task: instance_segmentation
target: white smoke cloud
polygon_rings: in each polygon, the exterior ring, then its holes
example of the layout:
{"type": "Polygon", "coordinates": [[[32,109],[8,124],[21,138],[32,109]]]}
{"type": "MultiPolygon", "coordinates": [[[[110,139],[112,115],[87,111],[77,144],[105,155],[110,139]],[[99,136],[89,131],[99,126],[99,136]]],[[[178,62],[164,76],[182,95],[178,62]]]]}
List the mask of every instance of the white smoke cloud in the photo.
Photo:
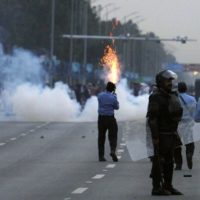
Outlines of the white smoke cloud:
{"type": "Polygon", "coordinates": [[[68,86],[61,83],[57,83],[54,88],[44,87],[46,88],[39,87],[35,85],[25,84],[18,86],[13,94],[10,98],[13,108],[13,112],[15,113],[17,120],[30,121],[74,121],[80,113],[80,106],[76,100],[70,98],[69,94],[70,90],[68,86]]]}
{"type": "Polygon", "coordinates": [[[95,96],[93,96],[89,99],[88,99],[85,105],[83,110],[80,115],[80,116],[77,117],[77,121],[97,121],[98,113],[97,114],[98,104],[97,97],[95,96]]]}
{"type": "MultiPolygon", "coordinates": [[[[81,112],[81,107],[76,100],[70,98],[70,90],[68,86],[62,83],[57,83],[53,89],[46,87],[45,88],[34,85],[27,84],[23,84],[17,87],[13,94],[10,97],[10,103],[12,104],[13,112],[15,115],[17,120],[30,121],[97,121],[98,112],[97,114],[98,107],[97,97],[93,96],[89,99],[87,101],[83,110],[81,112]]],[[[126,80],[122,80],[117,87],[117,93],[120,105],[120,109],[117,111],[115,111],[117,119],[121,121],[128,120],[140,119],[145,117],[147,105],[147,96],[134,97],[131,93],[127,86],[126,80]]]]}
{"type": "MultiPolygon", "coordinates": [[[[3,106],[5,116],[8,112],[10,117],[12,113],[12,120],[23,121],[61,121],[65,122],[70,121],[97,121],[98,112],[98,106],[97,97],[94,96],[87,100],[87,101],[82,111],[78,102],[70,97],[70,89],[67,84],[60,83],[56,83],[54,89],[43,85],[44,73],[43,67],[41,63],[41,59],[30,52],[22,49],[14,49],[13,54],[11,55],[5,55],[1,49],[0,66],[1,76],[4,77],[3,82],[4,90],[1,96],[2,100],[1,105],[1,110],[3,106]]],[[[120,109],[115,112],[117,120],[132,120],[142,118],[144,118],[146,113],[148,96],[147,95],[136,97],[133,96],[130,89],[128,88],[127,81],[124,79],[117,84],[117,94],[120,105],[120,109]]],[[[7,116],[7,120],[11,119],[7,116]]]]}
{"type": "Polygon", "coordinates": [[[1,84],[3,81],[3,85],[6,90],[10,90],[14,89],[19,85],[25,83],[23,82],[27,82],[35,84],[42,84],[42,80],[45,73],[42,66],[40,58],[39,58],[33,54],[29,51],[19,48],[14,48],[12,53],[11,55],[7,55],[3,53],[2,46],[0,48],[0,66],[1,84]]]}
{"type": "Polygon", "coordinates": [[[132,91],[128,88],[127,81],[126,79],[122,79],[117,86],[117,90],[116,90],[120,106],[119,112],[118,110],[116,113],[116,117],[120,120],[122,121],[127,120],[132,120],[130,121],[137,119],[145,118],[146,112],[147,111],[148,95],[144,95],[136,97],[132,95],[132,91]]]}

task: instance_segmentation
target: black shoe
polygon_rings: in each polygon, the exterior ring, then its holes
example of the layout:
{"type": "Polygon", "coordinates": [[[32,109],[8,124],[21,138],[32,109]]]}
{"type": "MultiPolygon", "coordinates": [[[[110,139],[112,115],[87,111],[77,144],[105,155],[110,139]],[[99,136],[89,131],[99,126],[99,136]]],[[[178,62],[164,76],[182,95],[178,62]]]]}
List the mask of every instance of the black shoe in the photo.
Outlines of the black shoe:
{"type": "Polygon", "coordinates": [[[189,169],[192,169],[193,166],[192,157],[191,155],[186,155],[187,160],[186,158],[187,161],[187,165],[189,169]]]}
{"type": "Polygon", "coordinates": [[[110,153],[110,155],[112,158],[114,162],[118,162],[118,159],[115,153],[110,153]]]}
{"type": "Polygon", "coordinates": [[[157,189],[152,189],[152,195],[155,196],[153,195],[158,196],[164,196],[171,195],[171,192],[165,189],[161,188],[157,189]]]}
{"type": "Polygon", "coordinates": [[[105,162],[107,160],[103,157],[99,157],[99,161],[101,162],[105,162]]]}
{"type": "Polygon", "coordinates": [[[171,195],[183,195],[181,192],[176,189],[172,187],[171,188],[167,188],[167,190],[171,192],[171,195]]]}

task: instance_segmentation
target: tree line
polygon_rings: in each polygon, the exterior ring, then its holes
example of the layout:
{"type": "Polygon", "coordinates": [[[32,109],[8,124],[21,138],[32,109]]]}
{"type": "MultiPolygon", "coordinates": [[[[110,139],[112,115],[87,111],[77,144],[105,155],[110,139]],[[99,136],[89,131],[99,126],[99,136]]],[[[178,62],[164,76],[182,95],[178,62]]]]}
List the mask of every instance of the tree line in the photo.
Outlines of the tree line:
{"type": "MultiPolygon", "coordinates": [[[[0,0],[0,42],[4,44],[5,48],[8,52],[10,47],[16,46],[31,50],[36,53],[50,55],[51,26],[52,8],[52,0],[0,0]]],[[[121,22],[116,19],[108,20],[102,20],[99,15],[99,7],[92,7],[88,0],[55,0],[54,52],[57,58],[65,62],[70,62],[70,40],[62,37],[63,34],[75,34],[104,35],[108,35],[111,33],[116,36],[129,34],[131,36],[145,36],[156,37],[155,33],[142,34],[137,24],[130,20],[126,22],[121,22]]],[[[122,41],[116,41],[115,46],[125,70],[132,71],[145,75],[154,75],[156,71],[160,68],[163,63],[175,62],[175,57],[166,51],[162,43],[151,41],[131,41],[126,42],[122,41]]],[[[87,63],[98,65],[99,61],[103,54],[104,48],[110,42],[102,40],[87,40],[87,63]]],[[[73,61],[84,63],[84,40],[73,40],[73,61]]]]}

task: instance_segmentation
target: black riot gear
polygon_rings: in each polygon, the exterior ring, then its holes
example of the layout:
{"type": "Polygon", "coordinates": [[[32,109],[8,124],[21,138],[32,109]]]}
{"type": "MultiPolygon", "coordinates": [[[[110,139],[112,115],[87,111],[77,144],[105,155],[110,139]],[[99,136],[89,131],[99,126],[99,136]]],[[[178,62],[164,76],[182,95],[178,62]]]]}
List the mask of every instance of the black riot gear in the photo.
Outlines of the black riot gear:
{"type": "Polygon", "coordinates": [[[172,92],[170,95],[170,98],[168,100],[169,104],[168,102],[168,110],[172,121],[177,122],[181,121],[181,116],[182,118],[183,111],[179,98],[178,99],[178,94],[176,92],[172,92]]]}
{"type": "Polygon", "coordinates": [[[160,72],[156,75],[156,83],[158,87],[162,87],[163,86],[163,82],[166,80],[176,80],[177,78],[177,74],[170,70],[164,70],[160,72]]]}
{"type": "Polygon", "coordinates": [[[176,79],[177,75],[173,72],[169,70],[164,70],[156,75],[156,83],[159,88],[150,95],[149,100],[147,115],[147,122],[150,129],[154,150],[154,156],[152,156],[152,169],[151,173],[152,181],[153,186],[152,195],[166,195],[166,190],[171,194],[181,195],[180,192],[173,188],[172,182],[173,172],[173,158],[174,148],[182,144],[178,136],[177,132],[178,124],[181,119],[182,115],[182,108],[178,96],[177,92],[172,91],[172,80],[176,79]]]}

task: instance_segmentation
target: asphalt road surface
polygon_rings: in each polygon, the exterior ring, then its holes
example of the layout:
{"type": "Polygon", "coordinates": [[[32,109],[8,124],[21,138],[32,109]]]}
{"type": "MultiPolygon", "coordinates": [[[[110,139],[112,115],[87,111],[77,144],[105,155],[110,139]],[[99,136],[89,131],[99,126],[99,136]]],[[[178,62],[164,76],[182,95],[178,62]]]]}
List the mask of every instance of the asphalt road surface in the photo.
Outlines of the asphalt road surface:
{"type": "MultiPolygon", "coordinates": [[[[184,160],[183,170],[174,172],[174,186],[185,194],[183,196],[155,197],[151,197],[151,180],[149,176],[151,165],[150,161],[146,159],[134,162],[130,158],[124,139],[124,122],[119,123],[118,153],[119,163],[113,163],[109,155],[109,145],[106,141],[106,154],[107,162],[98,162],[97,151],[97,130],[96,123],[50,123],[40,122],[36,123],[14,122],[0,122],[0,200],[80,200],[131,200],[135,199],[139,200],[160,199],[175,199],[186,200],[187,199],[200,200],[200,194],[199,186],[200,180],[200,163],[199,159],[200,153],[199,144],[197,141],[194,158],[194,166],[192,170],[188,170],[184,160]],[[188,174],[193,177],[183,177],[188,174]]],[[[136,124],[138,122],[131,122],[136,124]]]]}

